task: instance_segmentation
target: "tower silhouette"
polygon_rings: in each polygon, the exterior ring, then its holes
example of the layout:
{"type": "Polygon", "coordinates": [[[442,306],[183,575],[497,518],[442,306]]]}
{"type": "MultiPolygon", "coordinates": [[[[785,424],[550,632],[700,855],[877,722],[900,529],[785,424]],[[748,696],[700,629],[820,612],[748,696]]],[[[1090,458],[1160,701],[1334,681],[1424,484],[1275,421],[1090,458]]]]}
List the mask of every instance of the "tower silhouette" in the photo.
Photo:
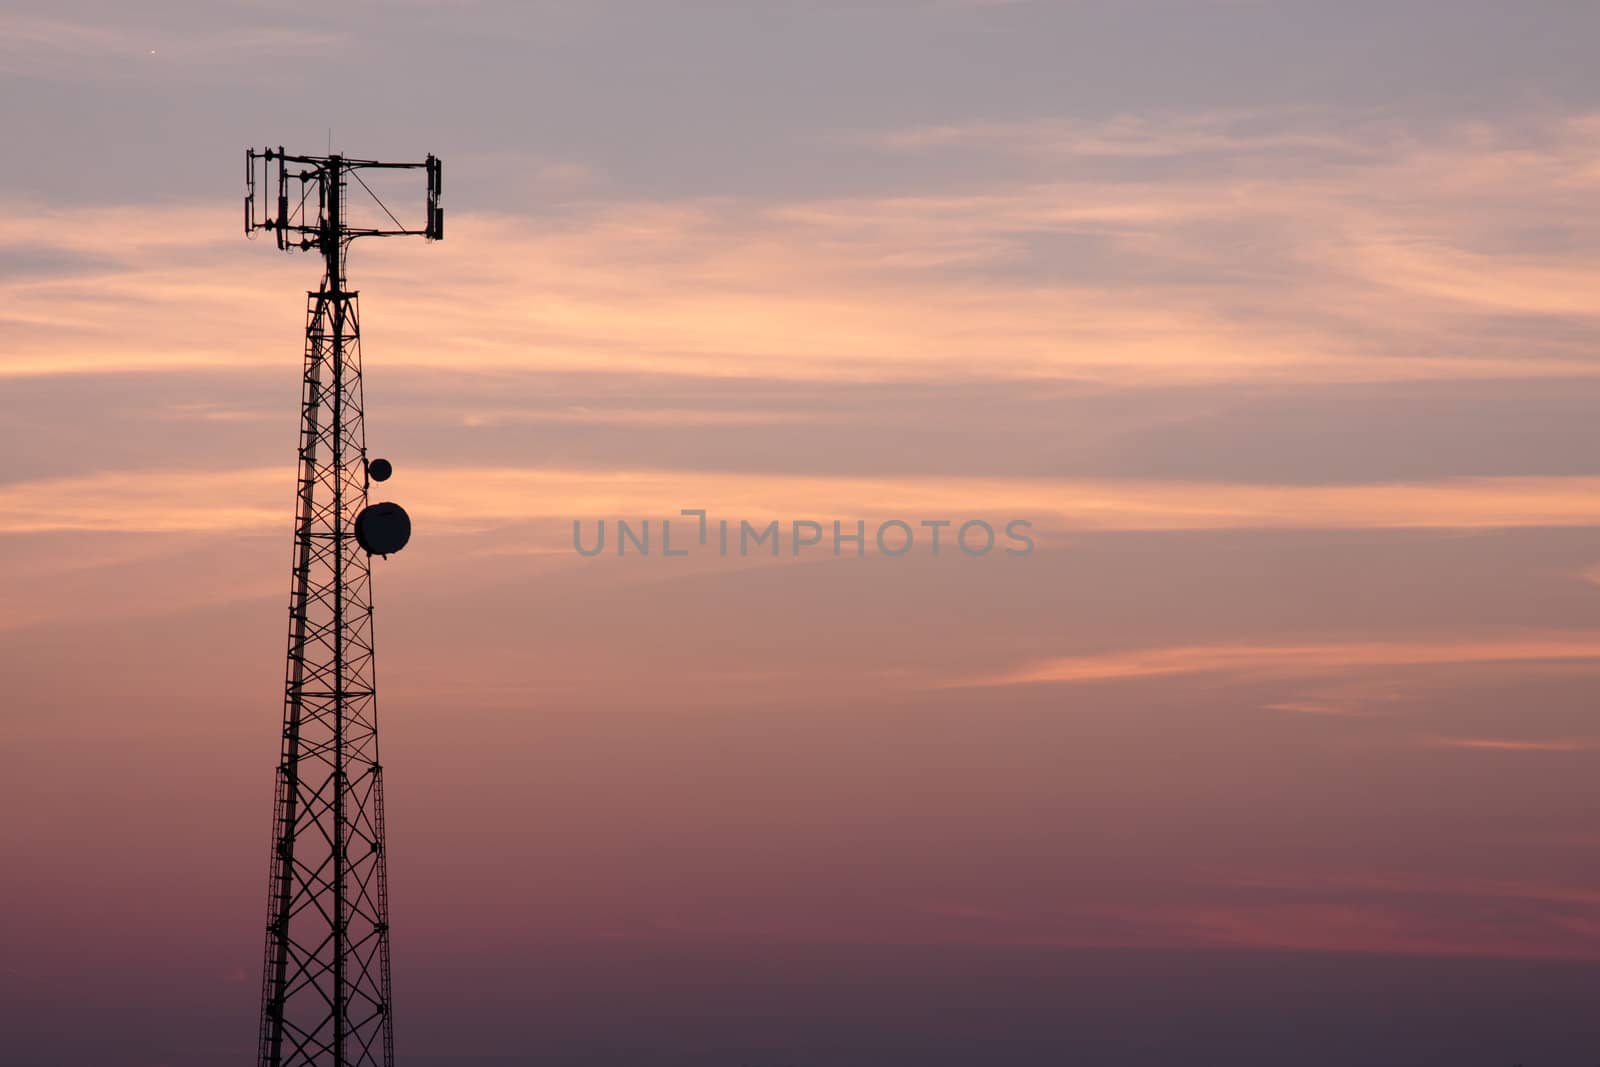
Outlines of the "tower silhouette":
{"type": "Polygon", "coordinates": [[[382,766],[379,760],[370,555],[399,551],[409,537],[410,521],[396,504],[368,505],[369,484],[389,477],[389,463],[366,457],[358,296],[346,286],[345,263],[350,244],[356,237],[411,235],[442,239],[441,168],[439,160],[400,164],[326,156],[287,156],[281,148],[247,152],[246,235],[271,231],[280,250],[319,251],[325,263],[321,287],[308,295],[299,444],[299,469],[282,743],[276,778],[258,1059],[260,1067],[393,1065],[393,1036],[382,766]],[[424,170],[428,179],[424,225],[406,228],[361,178],[362,170],[424,170]],[[358,183],[394,227],[352,225],[347,212],[347,183],[358,183]],[[265,196],[276,177],[276,204],[265,196]]]}

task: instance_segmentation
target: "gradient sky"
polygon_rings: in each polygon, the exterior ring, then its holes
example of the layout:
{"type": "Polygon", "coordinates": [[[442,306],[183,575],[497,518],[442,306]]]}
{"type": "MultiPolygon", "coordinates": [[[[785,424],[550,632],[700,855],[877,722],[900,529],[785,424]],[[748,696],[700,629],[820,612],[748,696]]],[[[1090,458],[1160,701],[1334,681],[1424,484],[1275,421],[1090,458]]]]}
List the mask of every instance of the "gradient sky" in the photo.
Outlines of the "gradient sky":
{"type": "Polygon", "coordinates": [[[1600,686],[1600,364],[1594,344],[1600,273],[1600,7],[1583,3],[917,0],[708,3],[9,3],[0,15],[0,746],[8,802],[0,841],[0,1059],[24,1065],[243,1063],[253,1049],[273,763],[279,729],[303,299],[319,267],[239,232],[244,147],[445,161],[446,242],[355,246],[349,271],[362,300],[369,443],[417,526],[411,547],[375,567],[400,1048],[408,1064],[693,1064],[703,1067],[1056,1063],[1591,1064],[1600,1026],[1582,992],[1600,981],[1596,688],[1600,686]],[[730,519],[1032,518],[1039,550],[1029,558],[578,559],[572,519],[665,517],[695,506],[730,519]]]}

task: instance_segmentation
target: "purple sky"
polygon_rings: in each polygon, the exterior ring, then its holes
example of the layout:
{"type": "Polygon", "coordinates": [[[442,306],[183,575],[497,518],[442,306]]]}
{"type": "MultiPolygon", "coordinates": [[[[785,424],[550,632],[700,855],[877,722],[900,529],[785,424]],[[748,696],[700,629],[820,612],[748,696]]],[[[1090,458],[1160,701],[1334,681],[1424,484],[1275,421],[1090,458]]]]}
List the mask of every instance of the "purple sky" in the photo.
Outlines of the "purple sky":
{"type": "Polygon", "coordinates": [[[1595,811],[1600,633],[1595,317],[1600,85],[1591,63],[1600,10],[1572,4],[869,2],[675,3],[32,4],[0,12],[0,547],[0,746],[10,799],[0,845],[0,1060],[27,1065],[201,1065],[248,1058],[254,1039],[272,769],[278,737],[303,299],[319,267],[238,232],[244,146],[445,161],[446,242],[355,247],[349,272],[362,297],[368,438],[417,528],[406,553],[375,566],[400,1045],[406,1062],[822,1067],[945,1064],[1585,1064],[1598,1036],[1584,1001],[1600,960],[1595,811]],[[579,558],[572,521],[680,519],[683,507],[750,521],[1032,520],[1032,556],[836,556],[579,558]]]}

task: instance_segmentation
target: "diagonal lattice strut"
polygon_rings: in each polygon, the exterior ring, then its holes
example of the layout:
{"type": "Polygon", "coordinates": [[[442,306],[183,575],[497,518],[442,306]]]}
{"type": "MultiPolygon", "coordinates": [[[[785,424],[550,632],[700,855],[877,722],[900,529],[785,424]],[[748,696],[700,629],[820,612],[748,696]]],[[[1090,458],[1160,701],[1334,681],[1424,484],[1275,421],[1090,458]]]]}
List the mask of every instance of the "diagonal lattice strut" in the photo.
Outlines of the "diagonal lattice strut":
{"type": "Polygon", "coordinates": [[[366,504],[367,482],[357,298],[334,277],[309,296],[299,458],[300,469],[281,759],[277,773],[259,1055],[261,1067],[320,1065],[389,1067],[393,1064],[386,876],[374,682],[369,558],[354,541],[354,518],[366,504]]]}

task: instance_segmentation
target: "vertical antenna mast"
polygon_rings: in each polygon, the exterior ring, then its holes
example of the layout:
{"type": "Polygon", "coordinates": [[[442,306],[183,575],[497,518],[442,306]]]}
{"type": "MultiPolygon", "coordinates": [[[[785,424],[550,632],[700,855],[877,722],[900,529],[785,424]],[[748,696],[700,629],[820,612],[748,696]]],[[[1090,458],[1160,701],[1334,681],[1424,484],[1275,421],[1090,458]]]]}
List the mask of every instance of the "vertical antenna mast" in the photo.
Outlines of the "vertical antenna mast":
{"type": "Polygon", "coordinates": [[[441,165],[431,154],[423,163],[392,163],[327,156],[290,156],[281,148],[247,152],[245,232],[272,231],[279,250],[318,250],[325,262],[321,288],[308,296],[300,433],[296,526],[281,754],[276,776],[258,1067],[394,1067],[382,771],[378,756],[370,556],[398,552],[409,540],[410,520],[396,503],[367,504],[369,483],[388,479],[390,463],[366,456],[357,294],[347,289],[344,260],[355,237],[413,235],[442,240],[441,165]],[[424,170],[428,181],[424,221],[419,229],[404,226],[360,176],[363,170],[424,170]],[[352,177],[370,197],[389,225],[359,226],[347,212],[347,180],[352,177]],[[276,202],[266,199],[276,177],[276,202]]]}

